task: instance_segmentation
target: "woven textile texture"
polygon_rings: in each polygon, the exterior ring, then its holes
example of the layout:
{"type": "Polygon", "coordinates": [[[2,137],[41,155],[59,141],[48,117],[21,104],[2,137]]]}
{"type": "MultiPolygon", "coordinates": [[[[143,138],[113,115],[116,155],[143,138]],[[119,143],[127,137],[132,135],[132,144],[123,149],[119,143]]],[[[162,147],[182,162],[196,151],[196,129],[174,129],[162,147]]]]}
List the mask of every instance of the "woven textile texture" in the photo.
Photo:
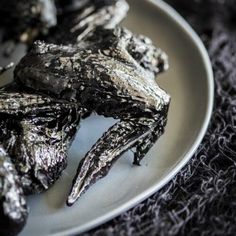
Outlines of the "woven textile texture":
{"type": "Polygon", "coordinates": [[[234,0],[169,0],[167,1],[181,13],[198,33],[207,47],[213,65],[215,80],[215,104],[213,114],[209,128],[202,143],[191,160],[173,180],[158,192],[134,208],[111,221],[91,231],[83,234],[87,236],[92,235],[98,236],[109,235],[128,235],[132,236],[147,235],[228,235],[236,235],[236,116],[236,5],[234,0]]]}

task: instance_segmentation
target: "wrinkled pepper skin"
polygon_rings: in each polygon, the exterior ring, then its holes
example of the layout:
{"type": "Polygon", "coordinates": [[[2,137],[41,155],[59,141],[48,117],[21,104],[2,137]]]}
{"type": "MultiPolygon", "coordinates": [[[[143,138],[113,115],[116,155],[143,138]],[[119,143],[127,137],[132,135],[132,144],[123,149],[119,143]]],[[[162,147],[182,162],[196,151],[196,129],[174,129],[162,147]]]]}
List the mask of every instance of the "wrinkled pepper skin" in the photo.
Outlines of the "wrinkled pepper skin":
{"type": "Polygon", "coordinates": [[[65,168],[67,164],[67,157],[68,149],[75,135],[80,119],[81,114],[76,105],[66,103],[62,101],[56,101],[50,97],[33,94],[26,92],[17,92],[20,90],[11,88],[4,88],[0,90],[0,125],[4,135],[0,136],[0,141],[11,157],[19,174],[25,194],[38,193],[47,189],[60,177],[61,173],[65,168]]]}
{"type": "Polygon", "coordinates": [[[17,173],[14,166],[11,161],[3,147],[0,144],[0,236],[10,236],[17,235],[25,225],[28,214],[28,210],[26,204],[26,200],[23,194],[23,190],[21,187],[21,183],[20,178],[17,173]]]}
{"type": "Polygon", "coordinates": [[[170,96],[156,84],[154,79],[156,75],[166,70],[168,66],[166,54],[159,49],[155,49],[150,40],[141,36],[134,36],[127,30],[120,28],[112,30],[101,30],[98,36],[92,32],[87,35],[82,42],[75,46],[60,46],[37,41],[31,51],[19,62],[14,73],[16,82],[42,93],[49,94],[72,103],[76,103],[90,112],[95,112],[106,117],[112,117],[120,120],[105,133],[88,152],[80,163],[67,203],[71,205],[95,182],[106,175],[116,160],[128,149],[134,148],[134,164],[139,165],[141,160],[164,131],[167,120],[167,116],[170,100],[170,96]],[[137,46],[136,43],[145,45],[146,49],[137,46]]]}

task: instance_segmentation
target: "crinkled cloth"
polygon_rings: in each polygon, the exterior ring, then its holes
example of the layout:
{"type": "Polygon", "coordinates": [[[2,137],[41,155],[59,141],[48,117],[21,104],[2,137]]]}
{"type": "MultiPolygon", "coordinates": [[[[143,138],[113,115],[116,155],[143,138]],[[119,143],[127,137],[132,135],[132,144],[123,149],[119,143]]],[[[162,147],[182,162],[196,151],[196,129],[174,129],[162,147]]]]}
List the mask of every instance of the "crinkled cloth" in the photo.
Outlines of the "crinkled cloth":
{"type": "Polygon", "coordinates": [[[215,78],[215,104],[213,114],[210,125],[203,141],[195,154],[190,161],[172,181],[155,194],[143,202],[132,209],[111,221],[83,235],[101,236],[105,235],[128,235],[132,236],[145,235],[220,235],[236,235],[236,2],[232,0],[168,0],[187,20],[200,35],[208,50],[213,66],[215,78]]]}

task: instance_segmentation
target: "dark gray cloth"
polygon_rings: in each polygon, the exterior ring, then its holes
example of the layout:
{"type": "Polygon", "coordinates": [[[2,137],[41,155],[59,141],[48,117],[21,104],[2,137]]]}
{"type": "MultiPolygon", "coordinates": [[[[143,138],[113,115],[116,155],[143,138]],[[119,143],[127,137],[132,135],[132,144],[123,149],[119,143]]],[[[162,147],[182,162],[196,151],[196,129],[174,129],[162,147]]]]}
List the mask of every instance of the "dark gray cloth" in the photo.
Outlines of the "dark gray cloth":
{"type": "Polygon", "coordinates": [[[85,234],[98,236],[109,235],[186,235],[236,235],[236,2],[232,0],[168,0],[187,20],[200,35],[208,50],[213,65],[215,80],[215,104],[213,114],[210,125],[203,141],[195,154],[189,163],[180,172],[175,178],[158,192],[143,202],[132,209],[111,221],[85,234]]]}

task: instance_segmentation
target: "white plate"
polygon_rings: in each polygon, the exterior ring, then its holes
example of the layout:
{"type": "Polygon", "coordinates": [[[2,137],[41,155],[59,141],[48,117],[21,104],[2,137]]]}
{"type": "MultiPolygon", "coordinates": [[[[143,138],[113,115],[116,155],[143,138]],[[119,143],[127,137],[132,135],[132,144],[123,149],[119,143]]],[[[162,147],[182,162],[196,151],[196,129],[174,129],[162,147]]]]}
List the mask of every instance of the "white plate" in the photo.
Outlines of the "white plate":
{"type": "Polygon", "coordinates": [[[213,99],[213,79],[211,66],[206,52],[199,38],[185,21],[175,11],[162,1],[140,0],[130,0],[130,11],[125,23],[128,28],[135,32],[144,34],[148,36],[169,55],[170,65],[170,70],[158,78],[158,83],[173,97],[169,113],[169,119],[166,132],[151,150],[143,161],[141,167],[132,166],[132,154],[128,151],[114,166],[109,175],[90,188],[75,205],[69,208],[64,205],[69,188],[79,162],[86,152],[108,127],[113,124],[115,120],[94,116],[89,118],[82,122],[82,126],[70,151],[69,165],[62,177],[52,189],[45,193],[38,196],[33,196],[28,198],[30,213],[27,225],[21,235],[41,235],[69,235],[88,230],[118,215],[146,198],[158,190],[172,178],[188,161],[200,143],[208,125],[212,109],[213,99]]]}

